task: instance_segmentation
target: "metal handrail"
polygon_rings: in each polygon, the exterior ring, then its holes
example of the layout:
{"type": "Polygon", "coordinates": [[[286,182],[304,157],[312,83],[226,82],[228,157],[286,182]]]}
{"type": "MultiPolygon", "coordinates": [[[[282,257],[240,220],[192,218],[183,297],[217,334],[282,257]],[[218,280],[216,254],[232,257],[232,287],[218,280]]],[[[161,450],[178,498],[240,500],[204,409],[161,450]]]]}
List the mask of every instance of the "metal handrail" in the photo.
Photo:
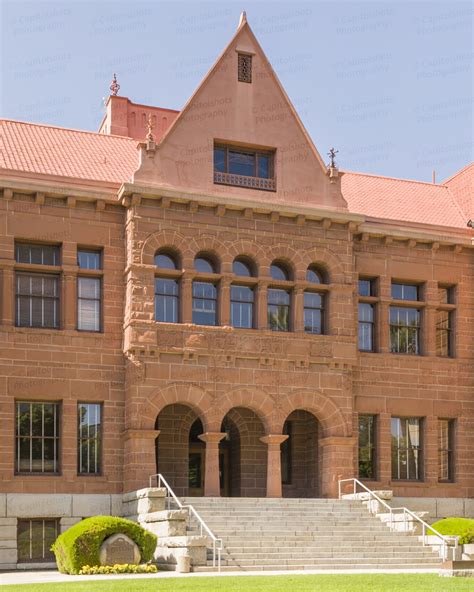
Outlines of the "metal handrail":
{"type": "Polygon", "coordinates": [[[188,516],[189,518],[191,513],[197,520],[200,526],[200,535],[203,536],[203,529],[212,540],[213,560],[213,566],[215,569],[217,561],[217,566],[219,573],[221,570],[221,554],[223,547],[223,542],[221,538],[216,537],[193,506],[190,504],[182,504],[162,474],[158,473],[150,476],[149,479],[149,486],[151,489],[153,478],[157,478],[157,486],[160,487],[162,483],[166,489],[168,494],[167,497],[168,509],[170,509],[171,497],[180,509],[184,509],[188,511],[188,516]]]}
{"type": "MultiPolygon", "coordinates": [[[[392,507],[383,500],[356,478],[338,480],[338,485],[339,499],[342,499],[342,483],[349,482],[353,482],[353,494],[357,494],[357,486],[363,488],[372,498],[376,500],[389,510],[390,516],[390,530],[393,531],[393,512],[403,512],[404,516],[404,521],[405,531],[408,531],[408,521],[407,514],[415,520],[422,524],[422,538],[423,546],[426,546],[426,529],[427,529],[442,541],[442,559],[446,561],[448,557],[448,548],[454,541],[452,556],[454,560],[459,538],[458,536],[443,535],[423,520],[415,513],[405,507],[392,507]]],[[[370,513],[377,513],[372,511],[370,503],[369,502],[368,509],[370,513]]]]}

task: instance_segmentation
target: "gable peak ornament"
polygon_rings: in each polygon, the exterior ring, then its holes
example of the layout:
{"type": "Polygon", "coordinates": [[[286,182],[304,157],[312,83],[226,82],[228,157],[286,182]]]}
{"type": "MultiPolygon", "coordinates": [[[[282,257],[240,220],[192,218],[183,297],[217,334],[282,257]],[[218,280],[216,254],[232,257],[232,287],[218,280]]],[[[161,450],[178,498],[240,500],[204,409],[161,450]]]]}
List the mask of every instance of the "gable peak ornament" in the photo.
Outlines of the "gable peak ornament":
{"type": "Polygon", "coordinates": [[[336,155],[339,151],[332,147],[327,154],[330,158],[330,161],[328,167],[328,173],[330,180],[331,183],[334,183],[338,176],[338,170],[337,165],[335,159],[336,155]]]}
{"type": "Polygon", "coordinates": [[[246,24],[247,20],[246,11],[242,11],[242,12],[240,15],[239,23],[239,27],[241,27],[245,22],[246,24]]]}
{"type": "Polygon", "coordinates": [[[120,85],[118,84],[116,75],[114,72],[112,82],[109,88],[110,88],[111,94],[113,96],[117,96],[120,89],[120,85]]]}

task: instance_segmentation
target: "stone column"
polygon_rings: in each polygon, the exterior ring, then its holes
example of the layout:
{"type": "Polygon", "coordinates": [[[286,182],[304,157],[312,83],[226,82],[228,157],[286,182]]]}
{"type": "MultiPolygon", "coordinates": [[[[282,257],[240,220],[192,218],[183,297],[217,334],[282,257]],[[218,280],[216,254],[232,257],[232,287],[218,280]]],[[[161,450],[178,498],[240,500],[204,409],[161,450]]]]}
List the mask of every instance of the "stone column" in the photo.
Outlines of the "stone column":
{"type": "Polygon", "coordinates": [[[160,435],[160,430],[150,429],[128,429],[123,433],[124,447],[124,493],[147,487],[149,486],[149,480],[150,476],[157,473],[156,460],[155,440],[160,435]]]}
{"type": "Polygon", "coordinates": [[[220,296],[218,304],[218,308],[219,326],[230,326],[230,279],[222,279],[219,286],[220,296]]]}
{"type": "Polygon", "coordinates": [[[259,283],[257,290],[257,329],[268,329],[267,306],[267,301],[268,283],[259,283]]]}
{"type": "Polygon", "coordinates": [[[15,273],[13,267],[13,262],[8,262],[9,267],[4,267],[2,270],[2,291],[1,289],[2,296],[1,303],[2,301],[1,309],[2,325],[14,325],[15,319],[15,295],[16,291],[15,282],[15,273]]]}
{"type": "Polygon", "coordinates": [[[281,451],[280,446],[284,441],[288,439],[289,435],[267,435],[259,439],[268,446],[267,453],[267,497],[273,497],[278,498],[282,497],[281,459],[281,451]]]}
{"type": "Polygon", "coordinates": [[[181,282],[181,319],[182,323],[192,323],[192,277],[187,276],[183,276],[181,282]]]}
{"type": "Polygon", "coordinates": [[[304,288],[297,287],[294,292],[294,300],[292,325],[295,332],[304,332],[304,288]]]}
{"type": "Polygon", "coordinates": [[[328,436],[319,440],[319,444],[322,448],[322,464],[321,491],[322,497],[330,498],[334,498],[338,497],[338,481],[344,479],[354,477],[354,456],[357,452],[357,440],[353,437],[328,436]]]}
{"type": "Polygon", "coordinates": [[[62,324],[63,328],[67,330],[75,330],[77,327],[77,301],[78,287],[76,282],[77,278],[76,274],[66,270],[63,275],[63,288],[62,292],[63,296],[63,300],[62,315],[63,313],[62,324]]]}
{"type": "Polygon", "coordinates": [[[204,496],[215,497],[220,496],[219,451],[219,443],[226,435],[226,433],[216,432],[206,432],[206,433],[199,435],[199,439],[206,443],[205,458],[204,496]]]}

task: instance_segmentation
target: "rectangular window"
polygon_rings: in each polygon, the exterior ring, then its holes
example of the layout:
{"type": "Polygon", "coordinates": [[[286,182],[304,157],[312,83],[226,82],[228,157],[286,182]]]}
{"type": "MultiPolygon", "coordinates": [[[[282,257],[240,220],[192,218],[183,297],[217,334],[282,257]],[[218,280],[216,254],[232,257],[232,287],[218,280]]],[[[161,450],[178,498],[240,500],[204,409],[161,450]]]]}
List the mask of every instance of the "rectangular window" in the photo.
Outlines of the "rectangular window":
{"type": "Polygon", "coordinates": [[[18,519],[17,526],[17,534],[18,562],[24,563],[49,562],[55,562],[55,558],[54,554],[51,550],[51,546],[55,541],[59,533],[59,519],[50,518],[48,519],[18,519]]]}
{"type": "Polygon", "coordinates": [[[371,352],[374,351],[374,305],[369,303],[364,303],[360,302],[358,306],[358,321],[359,331],[358,335],[359,351],[367,351],[371,352]]]}
{"type": "Polygon", "coordinates": [[[292,480],[292,452],[291,448],[292,444],[292,422],[288,420],[284,422],[283,431],[283,435],[287,435],[289,436],[281,445],[281,468],[282,484],[291,484],[292,480]]]}
{"type": "Polygon", "coordinates": [[[439,286],[438,289],[439,304],[455,304],[454,291],[454,286],[439,286]]]}
{"type": "Polygon", "coordinates": [[[78,300],[77,304],[78,308],[78,330],[89,331],[93,331],[97,332],[101,330],[101,278],[78,277],[78,300]]]}
{"type": "Polygon", "coordinates": [[[101,473],[101,450],[102,428],[102,405],[95,403],[78,403],[78,474],[94,474],[96,475],[101,473]]]}
{"type": "Polygon", "coordinates": [[[254,290],[246,286],[231,285],[231,326],[238,328],[253,328],[253,323],[254,290]]]}
{"type": "Polygon", "coordinates": [[[390,306],[390,342],[391,352],[395,353],[416,354],[420,353],[419,345],[420,339],[420,311],[413,308],[398,307],[390,306]]]}
{"type": "Polygon", "coordinates": [[[59,276],[33,273],[17,272],[16,277],[16,326],[23,327],[46,328],[59,328],[59,276]]]}
{"type": "Polygon", "coordinates": [[[438,477],[439,481],[451,482],[454,481],[454,457],[453,453],[454,449],[454,429],[455,423],[453,419],[439,419],[438,424],[439,461],[438,462],[438,477]]]}
{"type": "Polygon", "coordinates": [[[422,422],[420,418],[409,418],[393,417],[391,421],[392,457],[392,480],[422,480],[422,475],[423,450],[422,445],[422,422]]]}
{"type": "Polygon", "coordinates": [[[200,325],[217,326],[217,289],[215,285],[207,282],[193,282],[193,304],[192,315],[193,323],[200,325]]]}
{"type": "Polygon", "coordinates": [[[270,330],[275,331],[290,331],[290,293],[281,289],[268,289],[268,303],[267,307],[268,313],[268,325],[270,330]]]}
{"type": "Polygon", "coordinates": [[[376,296],[375,291],[375,280],[371,279],[366,279],[360,278],[358,285],[358,290],[359,296],[368,297],[376,296]]]}
{"type": "Polygon", "coordinates": [[[101,258],[101,252],[94,250],[86,250],[82,249],[77,251],[78,265],[80,269],[97,270],[102,269],[101,258]]]}
{"type": "Polygon", "coordinates": [[[16,402],[16,473],[59,473],[59,403],[39,402],[16,402]]]}
{"type": "Polygon", "coordinates": [[[60,247],[53,245],[46,245],[26,243],[20,243],[15,243],[15,258],[17,263],[33,264],[37,265],[60,266],[60,247]]]}
{"type": "Polygon", "coordinates": [[[319,293],[309,292],[304,292],[304,317],[305,333],[322,334],[324,325],[324,295],[319,293]]]}
{"type": "Polygon", "coordinates": [[[453,312],[444,310],[436,310],[436,355],[439,356],[449,357],[453,355],[452,336],[452,318],[453,312]]]}
{"type": "Polygon", "coordinates": [[[375,458],[376,448],[375,442],[376,436],[376,417],[372,415],[359,415],[359,478],[366,479],[376,479],[376,462],[375,458]]]}
{"type": "Polygon", "coordinates": [[[397,282],[392,282],[391,289],[391,295],[393,299],[401,300],[414,301],[419,301],[420,297],[419,285],[395,283],[397,282]]]}
{"type": "Polygon", "coordinates": [[[155,320],[161,322],[177,323],[179,316],[179,285],[176,280],[160,278],[155,278],[155,320]]]}
{"type": "Polygon", "coordinates": [[[220,145],[216,144],[214,147],[214,183],[232,185],[274,191],[276,187],[274,175],[274,151],[254,149],[248,149],[226,145],[220,145]]]}

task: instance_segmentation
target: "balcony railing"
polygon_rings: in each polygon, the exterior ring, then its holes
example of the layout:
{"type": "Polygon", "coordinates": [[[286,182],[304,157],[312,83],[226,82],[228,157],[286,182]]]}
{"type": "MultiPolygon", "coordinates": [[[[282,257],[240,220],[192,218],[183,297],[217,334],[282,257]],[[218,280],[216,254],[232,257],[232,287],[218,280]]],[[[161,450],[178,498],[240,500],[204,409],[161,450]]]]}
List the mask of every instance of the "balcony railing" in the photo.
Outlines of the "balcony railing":
{"type": "Polygon", "coordinates": [[[276,180],[273,178],[264,178],[240,175],[215,171],[214,174],[214,182],[217,184],[231,185],[233,186],[250,188],[269,191],[276,191],[276,180]]]}

